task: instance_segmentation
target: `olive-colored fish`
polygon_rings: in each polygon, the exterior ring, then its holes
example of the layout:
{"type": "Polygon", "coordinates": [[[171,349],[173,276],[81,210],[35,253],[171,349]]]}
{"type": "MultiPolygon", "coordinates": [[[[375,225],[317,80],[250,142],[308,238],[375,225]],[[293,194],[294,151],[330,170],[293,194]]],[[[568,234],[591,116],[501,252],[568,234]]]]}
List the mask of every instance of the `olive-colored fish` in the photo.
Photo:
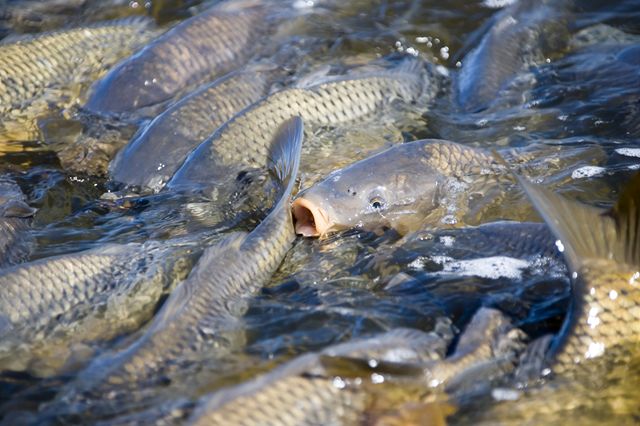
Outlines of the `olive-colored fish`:
{"type": "Polygon", "coordinates": [[[640,314],[638,310],[640,292],[637,281],[640,276],[640,242],[638,225],[640,221],[640,175],[636,175],[622,193],[614,209],[606,210],[582,204],[520,179],[521,183],[532,202],[557,239],[557,244],[569,267],[572,279],[572,297],[570,308],[560,333],[552,338],[550,348],[546,338],[533,343],[519,370],[533,370],[524,376],[524,380],[539,378],[540,374],[547,376],[545,381],[537,386],[531,383],[526,392],[514,391],[517,398],[483,404],[480,410],[467,407],[456,420],[464,424],[551,424],[561,418],[569,425],[600,424],[634,424],[639,414],[637,394],[640,338],[640,314]]]}
{"type": "Polygon", "coordinates": [[[455,96],[457,104],[466,111],[475,112],[485,108],[495,101],[503,102],[499,95],[501,90],[506,89],[508,85],[518,73],[524,71],[530,66],[543,63],[547,56],[560,50],[569,41],[568,33],[566,7],[567,0],[520,0],[498,13],[492,21],[492,25],[476,47],[464,57],[461,68],[455,79],[455,96]]]}
{"type": "Polygon", "coordinates": [[[133,388],[141,393],[152,391],[159,381],[180,379],[180,373],[186,366],[229,353],[240,331],[239,315],[243,298],[255,293],[270,277],[279,265],[295,239],[290,209],[290,199],[297,173],[303,134],[302,120],[296,116],[282,125],[273,145],[270,157],[272,162],[270,166],[282,186],[280,198],[267,217],[250,233],[233,233],[217,245],[207,248],[189,277],[173,292],[145,334],[128,348],[110,358],[97,360],[98,369],[87,368],[89,380],[83,384],[92,395],[101,396],[104,391],[129,390],[128,396],[133,388]]]}
{"type": "Polygon", "coordinates": [[[188,244],[173,246],[169,243],[151,242],[143,244],[109,245],[83,252],[46,258],[5,269],[0,275],[0,369],[27,370],[39,375],[48,375],[62,367],[71,355],[75,344],[105,341],[129,331],[135,330],[150,317],[160,297],[186,276],[191,264],[193,253],[197,251],[188,244]]]}
{"type": "MultiPolygon", "coordinates": [[[[425,222],[425,217],[432,213],[456,196],[464,195],[465,199],[473,193],[485,189],[508,176],[491,156],[479,150],[443,140],[428,139],[396,145],[380,153],[332,173],[324,180],[302,192],[293,203],[293,212],[296,219],[296,232],[305,236],[322,236],[331,231],[354,227],[391,226],[402,232],[406,232],[425,222]],[[461,193],[460,188],[468,182],[472,184],[461,193]]],[[[434,221],[439,222],[446,213],[446,209],[440,214],[434,214],[434,221]]]]}
{"type": "Polygon", "coordinates": [[[108,167],[112,180],[131,186],[159,191],[182,163],[190,151],[239,111],[262,98],[266,94],[273,69],[260,69],[257,65],[241,71],[232,73],[202,87],[173,105],[157,117],[120,151],[108,167]]]}
{"type": "Polygon", "coordinates": [[[565,375],[589,368],[600,359],[614,359],[628,356],[623,347],[640,343],[640,312],[638,308],[640,301],[640,219],[640,175],[636,175],[621,196],[615,207],[609,211],[583,205],[568,200],[546,189],[521,180],[524,189],[538,211],[558,239],[572,275],[572,304],[563,329],[552,344],[548,358],[549,365],[556,374],[565,375]]]}
{"type": "MultiPolygon", "coordinates": [[[[209,185],[217,178],[229,175],[229,167],[236,172],[242,167],[264,168],[267,162],[269,146],[280,122],[297,115],[303,118],[307,127],[336,126],[352,123],[380,112],[396,99],[408,103],[428,100],[435,91],[429,71],[424,62],[412,58],[404,60],[395,68],[387,70],[355,70],[354,75],[313,77],[305,80],[296,87],[277,92],[256,103],[234,117],[191,153],[184,164],[167,184],[170,189],[198,184],[209,185]]],[[[303,162],[307,150],[303,150],[303,162]]]]}
{"type": "Polygon", "coordinates": [[[35,213],[35,209],[26,204],[24,195],[16,183],[5,176],[0,176],[0,269],[24,260],[29,256],[33,243],[33,238],[29,232],[31,219],[35,213]]]}
{"type": "MultiPolygon", "coordinates": [[[[521,333],[510,325],[509,320],[497,311],[489,309],[480,309],[460,339],[456,350],[449,359],[442,360],[442,337],[440,344],[432,335],[413,330],[395,330],[370,339],[331,347],[318,354],[304,355],[259,378],[232,388],[224,389],[202,398],[188,424],[207,425],[227,424],[248,425],[270,424],[274,425],[363,424],[376,417],[376,411],[384,411],[410,401],[419,402],[429,394],[451,385],[459,390],[465,381],[478,383],[496,374],[505,373],[513,369],[513,364],[522,348],[521,333]],[[391,373],[385,372],[386,363],[399,363],[405,364],[391,373]]],[[[431,419],[422,419],[429,424],[440,424],[431,419]]]]}
{"type": "Polygon", "coordinates": [[[0,114],[12,113],[25,108],[37,97],[42,95],[48,88],[63,88],[77,82],[83,82],[87,77],[105,69],[149,39],[154,32],[150,28],[150,20],[142,18],[130,18],[57,31],[33,36],[25,36],[9,43],[0,43],[0,114]]]}
{"type": "Polygon", "coordinates": [[[259,2],[229,1],[214,6],[206,11],[182,22],[156,39],[129,58],[118,65],[93,86],[91,95],[87,101],[85,107],[96,114],[117,115],[134,112],[142,108],[155,106],[169,100],[188,86],[199,82],[208,77],[215,77],[233,70],[249,58],[255,46],[268,31],[265,11],[259,2]]]}

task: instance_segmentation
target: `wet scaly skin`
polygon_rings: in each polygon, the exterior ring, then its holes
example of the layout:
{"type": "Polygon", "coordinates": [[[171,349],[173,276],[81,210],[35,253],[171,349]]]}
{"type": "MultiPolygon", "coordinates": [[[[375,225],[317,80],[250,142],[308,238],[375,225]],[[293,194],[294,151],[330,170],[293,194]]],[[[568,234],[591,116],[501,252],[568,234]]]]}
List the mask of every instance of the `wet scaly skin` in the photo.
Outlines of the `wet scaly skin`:
{"type": "Polygon", "coordinates": [[[243,298],[255,293],[271,276],[281,262],[295,238],[290,210],[290,200],[298,167],[303,135],[302,121],[297,117],[284,123],[275,139],[271,152],[272,168],[281,186],[280,198],[268,216],[250,233],[232,233],[219,243],[206,249],[188,278],[173,292],[146,332],[128,348],[120,352],[96,359],[94,368],[90,366],[80,375],[76,389],[79,399],[101,399],[105,392],[109,392],[112,399],[125,398],[129,402],[136,397],[140,399],[159,391],[158,383],[167,380],[180,382],[189,367],[209,359],[223,357],[243,344],[240,319],[243,309],[243,298]]]}
{"type": "Polygon", "coordinates": [[[16,41],[0,45],[0,113],[13,115],[29,106],[34,99],[43,94],[50,87],[63,88],[78,80],[84,75],[91,75],[103,70],[149,39],[155,33],[150,30],[150,20],[141,18],[130,18],[87,26],[20,38],[16,41]]]}
{"type": "Polygon", "coordinates": [[[107,341],[126,332],[134,331],[150,317],[160,297],[184,277],[190,268],[193,252],[187,245],[183,248],[172,248],[170,244],[149,242],[144,244],[112,245],[79,253],[47,258],[6,269],[0,273],[0,311],[2,343],[0,347],[0,365],[3,369],[26,370],[36,375],[49,375],[59,370],[72,354],[74,344],[90,344],[97,341],[107,341]]]}
{"type": "Polygon", "coordinates": [[[157,117],[123,148],[109,165],[110,178],[116,182],[156,191],[160,190],[180,165],[190,151],[215,130],[239,111],[257,101],[266,94],[270,77],[274,72],[273,68],[261,70],[257,65],[242,71],[232,73],[205,86],[176,103],[157,117]]]}
{"type": "Polygon", "coordinates": [[[492,25],[476,47],[464,57],[462,69],[455,79],[455,95],[458,106],[466,111],[474,112],[485,108],[494,102],[505,102],[499,95],[518,74],[530,66],[543,63],[550,50],[556,52],[569,40],[566,22],[567,16],[567,0],[541,1],[521,0],[499,12],[492,19],[492,25]]]}
{"type": "Polygon", "coordinates": [[[483,193],[500,182],[509,180],[492,158],[483,151],[446,141],[429,139],[397,145],[387,150],[332,173],[323,180],[300,194],[293,204],[297,232],[305,236],[323,236],[329,232],[354,227],[369,229],[379,226],[389,226],[403,233],[418,229],[431,219],[430,225],[439,225],[446,212],[447,204],[460,204],[458,198],[464,201],[474,192],[483,193]]]}
{"type": "Polygon", "coordinates": [[[155,106],[169,100],[188,86],[199,82],[208,77],[214,78],[232,70],[248,59],[253,47],[266,32],[265,15],[263,8],[259,6],[251,7],[236,6],[230,1],[213,7],[205,12],[182,22],[115,67],[102,79],[93,86],[91,95],[85,105],[88,110],[99,114],[112,115],[131,114],[142,108],[155,106]]]}
{"type": "MultiPolygon", "coordinates": [[[[355,122],[380,112],[394,100],[410,103],[422,98],[429,98],[435,91],[423,62],[408,58],[395,68],[387,70],[361,71],[360,75],[312,78],[298,87],[282,90],[258,102],[234,117],[191,153],[183,165],[166,185],[170,188],[188,188],[197,185],[209,185],[216,177],[229,175],[229,169],[236,171],[243,168],[263,168],[267,161],[269,145],[279,123],[295,115],[300,115],[305,121],[306,128],[311,130],[320,126],[337,126],[355,122]]],[[[303,147],[303,164],[309,152],[303,147]]]]}
{"type": "Polygon", "coordinates": [[[304,355],[251,382],[202,398],[189,423],[200,425],[233,423],[247,426],[267,423],[277,425],[350,424],[362,424],[375,419],[390,409],[410,401],[421,402],[424,397],[448,386],[452,388],[468,379],[465,375],[474,372],[478,374],[475,378],[477,384],[491,379],[492,374],[502,374],[513,369],[513,363],[522,346],[520,342],[521,333],[512,328],[508,320],[498,312],[490,309],[481,309],[461,337],[456,350],[450,358],[444,359],[440,346],[448,341],[427,343],[435,337],[418,331],[392,331],[367,340],[330,347],[319,354],[304,355]],[[396,369],[399,377],[394,378],[394,373],[385,376],[384,365],[388,362],[407,365],[396,369]],[[378,363],[384,366],[376,370],[378,363]],[[345,357],[347,370],[343,366],[345,357]],[[358,361],[363,364],[357,369],[358,361]]]}
{"type": "Polygon", "coordinates": [[[457,419],[462,423],[499,422],[503,424],[540,424],[565,415],[569,424],[587,424],[613,421],[618,415],[622,423],[639,414],[637,392],[638,349],[640,345],[640,324],[638,279],[640,275],[640,261],[638,257],[638,227],[640,175],[636,175],[621,194],[620,199],[613,209],[606,211],[571,201],[544,188],[521,180],[522,184],[533,203],[558,240],[557,244],[563,253],[572,277],[572,301],[565,323],[559,334],[554,336],[549,347],[543,344],[538,359],[529,357],[528,362],[543,367],[542,376],[549,379],[540,386],[533,386],[529,392],[517,395],[518,401],[497,404],[481,413],[470,413],[457,419]],[[607,420],[601,417],[608,412],[607,420]]]}

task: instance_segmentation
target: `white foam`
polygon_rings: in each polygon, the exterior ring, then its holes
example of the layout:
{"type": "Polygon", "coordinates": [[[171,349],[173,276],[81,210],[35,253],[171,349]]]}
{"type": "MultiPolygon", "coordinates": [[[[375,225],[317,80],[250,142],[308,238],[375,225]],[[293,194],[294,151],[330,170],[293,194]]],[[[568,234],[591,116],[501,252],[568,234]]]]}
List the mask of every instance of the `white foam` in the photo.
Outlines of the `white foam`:
{"type": "MultiPolygon", "coordinates": [[[[530,266],[530,263],[524,260],[501,256],[483,258],[448,262],[448,261],[441,262],[437,260],[435,255],[432,260],[443,265],[443,269],[439,274],[453,274],[467,276],[474,276],[495,279],[502,277],[514,279],[520,279],[522,275],[522,271],[530,266]]],[[[447,259],[442,256],[440,260],[447,259]]]]}
{"type": "Polygon", "coordinates": [[[597,166],[585,166],[577,169],[573,171],[571,177],[574,179],[578,179],[596,176],[604,174],[606,170],[605,168],[597,166]]]}
{"type": "Polygon", "coordinates": [[[455,237],[451,236],[441,236],[440,238],[439,236],[439,241],[446,247],[452,247],[455,241],[455,237]]]}
{"type": "Polygon", "coordinates": [[[482,4],[486,7],[494,9],[502,8],[506,6],[508,6],[516,2],[518,0],[484,0],[482,4]]]}
{"type": "Polygon", "coordinates": [[[615,150],[615,152],[621,155],[632,157],[636,157],[640,158],[640,148],[619,148],[615,150]]]}

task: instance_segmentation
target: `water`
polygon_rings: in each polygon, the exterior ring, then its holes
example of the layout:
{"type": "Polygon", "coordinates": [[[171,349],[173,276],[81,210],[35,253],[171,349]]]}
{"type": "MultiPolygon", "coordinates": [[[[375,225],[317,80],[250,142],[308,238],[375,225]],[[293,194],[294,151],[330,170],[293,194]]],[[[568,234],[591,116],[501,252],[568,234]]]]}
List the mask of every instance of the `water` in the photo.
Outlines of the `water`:
{"type": "MultiPolygon", "coordinates": [[[[373,122],[357,123],[347,128],[324,128],[307,138],[318,158],[302,166],[300,184],[303,189],[332,171],[396,143],[430,137],[440,137],[523,158],[527,175],[568,197],[603,207],[611,206],[624,182],[640,167],[640,92],[637,85],[640,74],[640,6],[635,1],[579,2],[569,24],[574,35],[565,49],[549,52],[548,60],[520,71],[515,82],[485,111],[466,113],[451,106],[452,86],[448,83],[465,64],[465,55],[477,46],[487,24],[501,1],[355,0],[347,4],[317,1],[323,13],[305,15],[280,28],[279,42],[305,53],[298,74],[329,64],[346,68],[394,54],[417,55],[435,64],[444,80],[438,97],[432,105],[409,105],[386,113],[373,122]]],[[[533,338],[558,331],[567,311],[570,290],[567,271],[553,246],[533,244],[529,251],[519,252],[511,246],[489,253],[478,238],[453,231],[426,230],[406,237],[384,228],[375,232],[352,230],[322,240],[298,239],[277,272],[261,293],[250,299],[244,319],[247,345],[243,356],[223,374],[219,366],[203,367],[212,371],[210,378],[184,394],[191,399],[242,380],[300,354],[396,327],[412,327],[431,331],[439,317],[449,317],[460,331],[480,305],[499,308],[533,338]]],[[[75,115],[76,101],[33,118],[38,130],[16,138],[16,133],[0,134],[0,170],[14,176],[37,212],[32,229],[38,243],[31,259],[80,251],[109,242],[122,243],[167,239],[217,227],[218,232],[251,228],[265,212],[259,210],[236,222],[210,215],[207,196],[155,195],[125,199],[103,195],[110,187],[105,178],[69,174],[62,169],[51,147],[74,139],[82,130],[75,115]]],[[[0,26],[0,36],[55,29],[71,23],[80,24],[116,17],[149,13],[162,25],[188,16],[206,5],[193,1],[109,2],[81,1],[81,9],[55,6],[66,2],[7,1],[0,26]]],[[[577,423],[601,418],[632,424],[638,413],[634,384],[639,376],[636,359],[629,367],[617,367],[630,376],[629,384],[616,377],[604,383],[603,403],[577,403],[590,396],[587,390],[559,391],[551,397],[567,402],[563,410],[546,413],[537,421],[577,423]]],[[[26,372],[5,372],[0,379],[0,398],[13,410],[34,410],[40,402],[52,400],[64,382],[73,380],[81,366],[63,376],[42,381],[26,372]]],[[[517,423],[525,420],[505,402],[496,401],[495,393],[466,401],[451,420],[454,425],[499,421],[517,423]]],[[[501,220],[540,221],[521,192],[515,190],[502,202],[487,209],[471,226],[501,220]]],[[[520,404],[527,412],[540,410],[535,399],[520,404]]],[[[115,347],[127,342],[125,335],[106,346],[115,347]]],[[[68,96],[79,95],[75,86],[68,96]]]]}

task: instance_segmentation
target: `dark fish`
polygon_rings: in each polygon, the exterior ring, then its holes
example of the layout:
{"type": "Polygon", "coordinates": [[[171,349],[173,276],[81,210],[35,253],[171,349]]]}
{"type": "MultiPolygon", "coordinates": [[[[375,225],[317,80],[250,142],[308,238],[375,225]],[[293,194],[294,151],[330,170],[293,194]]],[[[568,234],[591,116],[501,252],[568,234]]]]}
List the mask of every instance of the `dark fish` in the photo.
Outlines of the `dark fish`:
{"type": "Polygon", "coordinates": [[[265,11],[259,2],[240,2],[229,1],[214,6],[206,11],[182,22],[115,67],[103,78],[93,86],[92,93],[85,105],[86,109],[98,114],[115,115],[134,112],[142,108],[155,106],[169,100],[188,86],[199,82],[206,78],[219,76],[236,68],[249,58],[255,46],[268,30],[265,20],[265,11]]]}
{"type": "Polygon", "coordinates": [[[13,264],[26,260],[31,252],[34,241],[29,231],[32,218],[35,213],[35,209],[26,204],[24,195],[18,185],[7,177],[0,175],[0,270],[13,264]]]}
{"type": "Polygon", "coordinates": [[[0,43],[0,115],[26,108],[36,98],[41,95],[49,88],[62,88],[106,68],[149,39],[154,32],[150,28],[150,21],[143,18],[130,18],[81,27],[22,37],[12,42],[0,43]]]}
{"type": "Polygon", "coordinates": [[[505,178],[502,168],[486,152],[443,140],[427,139],[397,145],[375,155],[332,173],[322,181],[300,193],[293,204],[293,212],[296,219],[296,232],[305,236],[322,236],[331,231],[354,227],[370,228],[377,226],[391,226],[404,233],[412,229],[418,229],[428,215],[432,215],[434,223],[439,223],[446,213],[438,209],[446,204],[455,194],[454,185],[465,199],[473,192],[494,185],[505,178]],[[468,182],[470,187],[460,190],[468,182]]]}
{"type": "Polygon", "coordinates": [[[144,189],[160,190],[184,160],[189,152],[220,126],[238,112],[266,95],[273,69],[266,67],[253,66],[241,71],[232,73],[204,86],[177,102],[157,117],[120,151],[109,166],[110,175],[113,181],[144,189]]]}
{"type": "MultiPolygon", "coordinates": [[[[277,130],[278,123],[297,115],[303,117],[306,127],[335,126],[353,123],[381,112],[395,100],[409,103],[429,99],[435,92],[431,76],[423,62],[412,58],[403,61],[393,69],[357,70],[346,76],[314,76],[295,87],[277,92],[254,104],[235,116],[192,152],[166,186],[170,188],[192,187],[196,185],[211,185],[216,179],[237,173],[244,168],[264,168],[267,162],[270,142],[277,130]]],[[[303,160],[306,153],[306,147],[303,152],[303,160]]]]}
{"type": "Polygon", "coordinates": [[[464,110],[472,112],[479,111],[500,100],[499,93],[521,72],[534,65],[543,63],[548,55],[562,49],[568,41],[567,10],[566,0],[520,0],[501,11],[495,16],[493,24],[477,46],[463,58],[462,67],[455,79],[455,96],[457,104],[464,110]]]}
{"type": "Polygon", "coordinates": [[[39,375],[48,375],[62,367],[72,354],[74,345],[105,341],[129,331],[135,330],[151,316],[159,298],[185,277],[190,268],[194,249],[188,245],[152,242],[143,244],[109,245],[83,252],[46,258],[5,269],[0,274],[0,367],[4,369],[27,370],[39,375]]]}
{"type": "Polygon", "coordinates": [[[505,374],[513,369],[513,363],[522,348],[521,333],[512,327],[507,318],[495,310],[481,309],[474,317],[467,329],[461,336],[455,352],[448,359],[443,359],[442,344],[448,340],[415,330],[395,330],[364,341],[348,343],[328,348],[321,353],[304,355],[254,380],[202,398],[188,424],[200,425],[234,424],[247,426],[265,424],[281,425],[358,424],[376,417],[376,410],[383,411],[409,401],[417,402],[427,394],[442,389],[459,389],[466,380],[477,384],[493,374],[505,374]],[[404,380],[393,377],[394,373],[384,373],[388,363],[399,363],[405,367],[395,367],[395,373],[404,376],[404,380]]]}

